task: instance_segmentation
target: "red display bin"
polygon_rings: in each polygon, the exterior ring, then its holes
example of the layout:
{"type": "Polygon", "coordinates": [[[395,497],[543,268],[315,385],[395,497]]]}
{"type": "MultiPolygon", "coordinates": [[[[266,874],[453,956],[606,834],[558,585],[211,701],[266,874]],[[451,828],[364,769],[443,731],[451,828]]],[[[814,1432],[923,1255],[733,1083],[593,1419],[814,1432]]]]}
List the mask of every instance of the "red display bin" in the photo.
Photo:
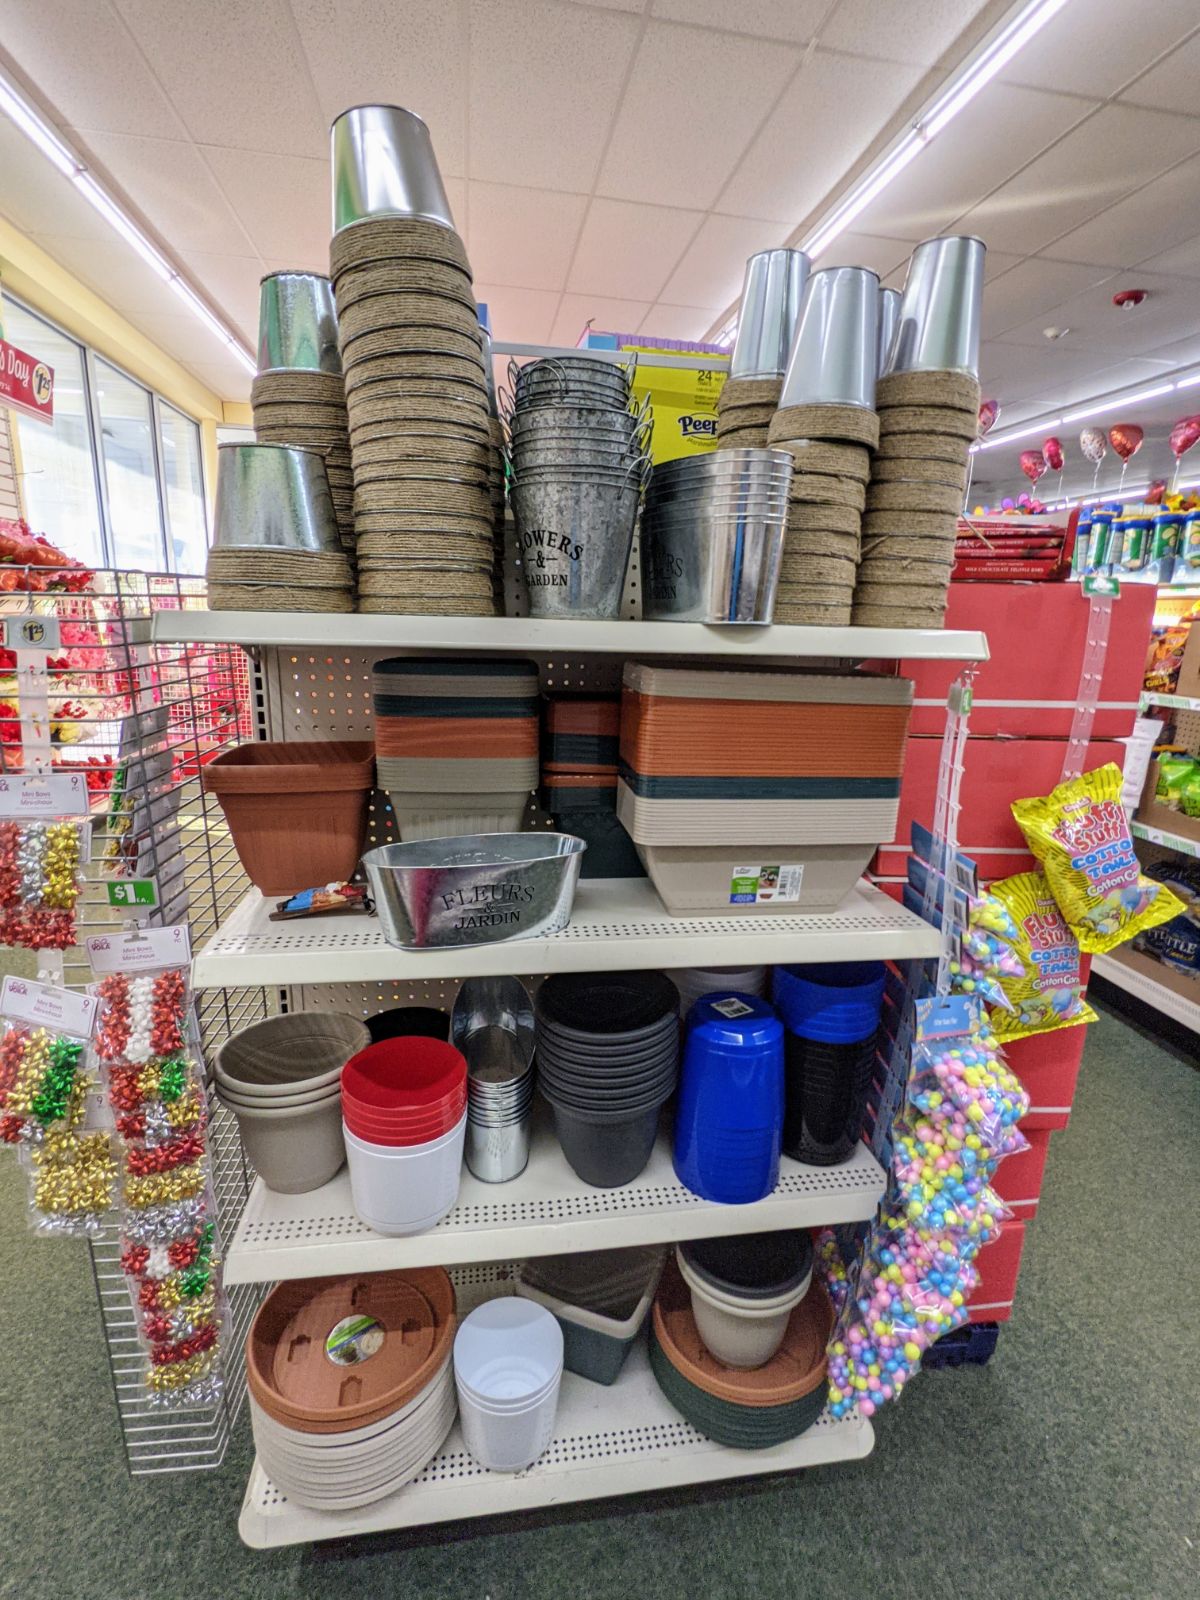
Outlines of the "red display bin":
{"type": "Polygon", "coordinates": [[[1004,1224],[998,1238],[981,1250],[976,1263],[980,1274],[980,1281],[969,1303],[969,1313],[971,1321],[1007,1321],[1011,1316],[1015,1291],[1025,1239],[1026,1224],[1015,1219],[1004,1224]]]}
{"type": "MultiPolygon", "coordinates": [[[[989,660],[980,665],[975,679],[970,728],[975,734],[1069,736],[1077,701],[1086,644],[1090,604],[1077,583],[1007,584],[951,583],[945,627],[984,631],[988,640],[989,660]]],[[[1111,613],[1108,647],[1093,733],[1097,738],[1124,737],[1131,732],[1138,705],[1156,595],[1154,585],[1125,585],[1111,613]]],[[[956,663],[900,661],[900,672],[914,681],[914,711],[910,730],[915,734],[941,734],[948,688],[961,669],[956,663]]]]}
{"type": "Polygon", "coordinates": [[[1051,1137],[1051,1129],[1032,1127],[1022,1122],[1021,1129],[1029,1144],[1028,1150],[1007,1157],[1000,1163],[993,1181],[994,1189],[1019,1219],[1027,1220],[1035,1214],[1038,1206],[1051,1137]]]}
{"type": "Polygon", "coordinates": [[[1031,1097],[1031,1111],[1021,1125],[1028,1137],[1029,1129],[1053,1129],[1065,1127],[1069,1119],[1088,1030],[1086,1026],[1076,1026],[1007,1043],[1004,1048],[1006,1058],[1031,1097]]]}

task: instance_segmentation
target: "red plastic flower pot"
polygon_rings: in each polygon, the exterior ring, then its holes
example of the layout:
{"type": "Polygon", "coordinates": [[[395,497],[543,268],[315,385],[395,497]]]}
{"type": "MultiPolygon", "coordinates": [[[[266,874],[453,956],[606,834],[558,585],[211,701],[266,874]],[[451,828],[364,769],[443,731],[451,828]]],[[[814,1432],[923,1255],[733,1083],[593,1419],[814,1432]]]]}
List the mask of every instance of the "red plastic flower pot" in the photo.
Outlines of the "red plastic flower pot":
{"type": "Polygon", "coordinates": [[[466,1061],[462,1054],[447,1043],[433,1038],[409,1036],[379,1041],[349,1059],[342,1070],[341,1082],[344,1099],[349,1098],[364,1109],[391,1112],[433,1107],[466,1082],[466,1061]]]}

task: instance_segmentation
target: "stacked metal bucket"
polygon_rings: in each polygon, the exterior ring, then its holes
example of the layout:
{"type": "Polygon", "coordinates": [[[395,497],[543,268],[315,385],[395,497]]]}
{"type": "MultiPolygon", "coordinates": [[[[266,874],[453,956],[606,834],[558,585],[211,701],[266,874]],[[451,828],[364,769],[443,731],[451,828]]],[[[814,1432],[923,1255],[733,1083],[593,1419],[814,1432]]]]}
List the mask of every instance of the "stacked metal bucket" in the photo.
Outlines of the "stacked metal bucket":
{"type": "Polygon", "coordinates": [[[914,250],[878,385],[879,439],[867,492],[860,563],[852,619],[864,625],[937,628],[942,625],[955,548],[955,536],[967,480],[970,446],[977,433],[980,396],[978,365],[985,245],[978,239],[962,236],[929,240],[914,250]]]}
{"type": "Polygon", "coordinates": [[[780,401],[783,379],[811,263],[807,255],[796,249],[777,249],[757,253],[747,261],[737,332],[727,380],[722,387],[717,406],[717,450],[767,446],[768,429],[780,401]]]}
{"type": "Polygon", "coordinates": [[[346,111],[332,126],[334,236],[331,257],[353,466],[359,610],[391,613],[493,615],[495,464],[483,349],[468,257],[456,231],[427,128],[420,118],[395,106],[364,106],[346,111]]]}
{"type": "Polygon", "coordinates": [[[465,1159],[472,1173],[483,1182],[506,1182],[521,1174],[529,1160],[534,1083],[535,1016],[529,994],[517,978],[503,976],[467,979],[461,987],[452,1012],[451,1040],[467,1061],[467,1121],[465,1159]]]}
{"type": "Polygon", "coordinates": [[[511,366],[508,414],[511,496],[520,562],[531,616],[613,619],[619,616],[638,508],[649,470],[650,416],[634,409],[628,368],[596,357],[574,355],[538,360],[522,368],[511,366]]]}
{"type": "Polygon", "coordinates": [[[640,532],[643,617],[654,620],[747,623],[772,622],[787,518],[792,462],[788,452],[754,448],[731,448],[658,464],[647,491],[640,532]]]}

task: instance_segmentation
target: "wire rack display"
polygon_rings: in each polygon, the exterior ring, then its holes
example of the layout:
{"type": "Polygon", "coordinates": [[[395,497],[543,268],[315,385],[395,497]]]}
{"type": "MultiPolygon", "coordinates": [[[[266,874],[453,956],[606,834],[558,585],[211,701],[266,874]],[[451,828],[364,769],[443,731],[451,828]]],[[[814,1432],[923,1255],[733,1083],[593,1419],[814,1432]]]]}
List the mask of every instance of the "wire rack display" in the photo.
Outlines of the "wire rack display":
{"type": "MultiPolygon", "coordinates": [[[[82,988],[91,978],[84,942],[89,936],[131,925],[190,924],[193,946],[214,930],[247,886],[218,806],[202,793],[202,770],[217,754],[256,732],[249,662],[242,651],[228,646],[152,645],[149,622],[156,610],[203,608],[204,581],[177,576],[98,570],[83,591],[60,592],[42,587],[57,575],[4,569],[16,585],[0,595],[0,618],[38,620],[45,648],[7,651],[0,661],[0,773],[86,772],[90,801],[90,859],[77,910],[77,945],[63,952],[39,952],[39,977],[82,988]],[[153,883],[157,904],[137,905],[133,884],[153,883]],[[123,885],[131,903],[113,904],[112,885],[123,885]]],[[[211,1405],[177,1411],[155,1410],[146,1398],[135,1315],[121,1264],[116,1216],[88,1244],[127,1461],[131,1474],[215,1468],[222,1460],[246,1388],[240,1366],[243,1341],[260,1292],[250,1284],[230,1290],[224,1395],[211,1405]]],[[[234,1119],[210,1095],[209,1155],[221,1235],[231,1238],[252,1184],[234,1119]]],[[[257,989],[204,991],[197,998],[197,1021],[206,1057],[232,1031],[265,1014],[272,1002],[269,992],[257,989]]]]}

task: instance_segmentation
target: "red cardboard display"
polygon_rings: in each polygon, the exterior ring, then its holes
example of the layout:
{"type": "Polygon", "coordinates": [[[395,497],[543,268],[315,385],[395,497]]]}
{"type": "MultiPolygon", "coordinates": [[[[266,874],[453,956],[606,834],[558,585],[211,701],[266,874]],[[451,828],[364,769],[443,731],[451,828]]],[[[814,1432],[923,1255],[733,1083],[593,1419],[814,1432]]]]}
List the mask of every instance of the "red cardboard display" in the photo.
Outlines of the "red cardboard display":
{"type": "Polygon", "coordinates": [[[999,1237],[982,1249],[977,1259],[980,1281],[969,1303],[970,1321],[1007,1321],[1010,1317],[1025,1239],[1026,1223],[1015,1218],[1003,1225],[999,1237]]]}
{"type": "MultiPolygon", "coordinates": [[[[979,664],[969,725],[973,734],[1068,737],[1078,697],[1091,604],[1078,584],[951,583],[945,625],[949,629],[982,630],[988,636],[989,660],[979,664]]],[[[1093,734],[1096,738],[1126,737],[1131,733],[1142,685],[1156,593],[1155,586],[1126,584],[1112,608],[1108,646],[1093,734]]],[[[948,690],[961,668],[957,663],[900,661],[900,672],[914,681],[914,705],[910,733],[941,735],[948,690]]]]}
{"type": "Polygon", "coordinates": [[[1051,1129],[1031,1128],[1023,1122],[1020,1129],[1030,1144],[1028,1149],[1005,1158],[999,1165],[993,1183],[995,1190],[1019,1219],[1027,1219],[1036,1213],[1040,1195],[1051,1136],[1051,1129]]]}

